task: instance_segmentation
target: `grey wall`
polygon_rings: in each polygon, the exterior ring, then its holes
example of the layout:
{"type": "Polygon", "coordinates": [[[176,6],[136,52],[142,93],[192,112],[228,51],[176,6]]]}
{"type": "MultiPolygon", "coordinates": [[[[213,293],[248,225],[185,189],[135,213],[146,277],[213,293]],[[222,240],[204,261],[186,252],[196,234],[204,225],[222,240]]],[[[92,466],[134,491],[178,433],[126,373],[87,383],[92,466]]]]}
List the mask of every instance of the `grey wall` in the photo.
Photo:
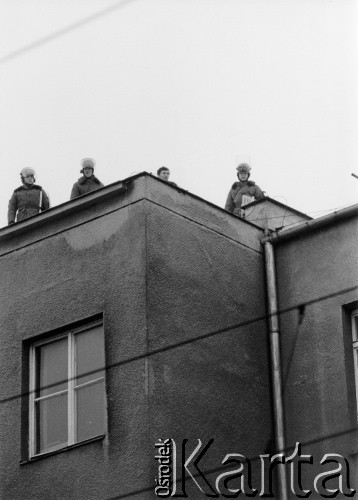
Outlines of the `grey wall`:
{"type": "Polygon", "coordinates": [[[357,247],[358,235],[357,218],[351,218],[275,245],[279,306],[281,310],[280,323],[285,394],[286,426],[289,446],[298,441],[311,444],[304,448],[304,452],[314,454],[316,467],[307,467],[306,486],[312,485],[312,479],[318,470],[323,471],[319,463],[324,453],[341,453],[350,461],[354,475],[358,447],[357,432],[346,432],[350,429],[357,429],[355,390],[350,328],[348,322],[349,310],[358,298],[357,290],[345,292],[349,288],[358,287],[358,254],[357,247]],[[312,302],[306,306],[300,325],[297,305],[312,302]]]}
{"type": "MultiPolygon", "coordinates": [[[[106,359],[108,366],[146,351],[145,303],[145,225],[143,207],[138,203],[76,227],[62,227],[62,232],[26,246],[26,235],[22,235],[22,247],[0,258],[1,288],[1,395],[5,398],[21,392],[23,341],[34,338],[40,334],[53,331],[68,324],[102,313],[104,318],[106,359]]],[[[105,498],[119,489],[124,492],[135,482],[139,488],[147,484],[147,477],[140,472],[146,470],[146,460],[140,451],[147,447],[148,433],[147,403],[143,388],[143,360],[107,371],[109,434],[105,440],[20,466],[21,434],[21,398],[1,405],[1,480],[2,498],[105,498]]]]}
{"type": "MultiPolygon", "coordinates": [[[[156,465],[154,443],[159,438],[215,440],[213,451],[202,465],[217,468],[227,453],[236,452],[250,456],[262,453],[271,433],[270,397],[265,320],[253,321],[265,315],[263,268],[259,229],[205,202],[146,175],[135,178],[125,194],[112,187],[0,232],[0,298],[1,302],[0,321],[0,395],[11,400],[0,404],[0,497],[17,499],[82,498],[108,498],[153,486],[156,465]],[[26,398],[10,398],[27,389],[26,345],[41,334],[46,334],[98,314],[104,314],[109,432],[105,439],[35,461],[26,463],[26,398]],[[225,333],[195,340],[199,336],[227,327],[247,323],[225,333]],[[168,350],[140,358],[146,353],[164,348],[168,350]],[[185,346],[170,347],[186,340],[185,346]]],[[[139,493],[135,498],[147,498],[154,493],[139,493]]]]}
{"type": "MultiPolygon", "coordinates": [[[[148,280],[147,284],[148,302],[148,340],[150,349],[158,349],[184,342],[191,342],[152,357],[150,361],[150,426],[152,443],[158,438],[173,437],[178,444],[186,437],[193,447],[199,437],[205,444],[211,437],[215,440],[212,449],[201,465],[206,470],[218,467],[227,453],[241,453],[250,458],[263,452],[271,433],[270,410],[270,391],[267,361],[267,333],[265,320],[252,321],[265,315],[265,305],[262,255],[257,252],[213,232],[207,228],[186,220],[166,209],[153,207],[148,214],[148,280]],[[238,324],[243,326],[200,340],[195,338],[238,324]]],[[[256,474],[254,484],[260,484],[256,474]]]]}

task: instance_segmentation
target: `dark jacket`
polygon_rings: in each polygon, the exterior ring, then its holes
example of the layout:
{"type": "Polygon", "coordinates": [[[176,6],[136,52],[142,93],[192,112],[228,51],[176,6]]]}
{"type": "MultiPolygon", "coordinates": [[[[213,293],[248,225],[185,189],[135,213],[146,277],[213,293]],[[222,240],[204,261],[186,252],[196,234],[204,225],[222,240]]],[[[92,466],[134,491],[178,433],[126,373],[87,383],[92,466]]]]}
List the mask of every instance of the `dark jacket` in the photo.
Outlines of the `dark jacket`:
{"type": "Polygon", "coordinates": [[[240,208],[242,203],[242,199],[243,195],[254,197],[256,201],[257,200],[264,198],[264,194],[258,186],[252,181],[247,181],[243,182],[239,181],[234,183],[228,195],[225,206],[226,210],[235,214],[236,215],[240,215],[240,208]]]}
{"type": "Polygon", "coordinates": [[[73,186],[70,197],[70,200],[88,193],[93,191],[105,186],[99,181],[99,179],[93,175],[89,179],[84,176],[78,179],[78,180],[73,186]]]}
{"type": "Polygon", "coordinates": [[[18,222],[37,214],[44,210],[48,209],[50,206],[49,199],[46,193],[41,186],[33,184],[34,185],[28,186],[22,185],[14,191],[8,206],[8,224],[14,223],[16,218],[17,223],[18,222]],[[41,208],[40,205],[40,199],[42,199],[41,204],[41,208]]]}

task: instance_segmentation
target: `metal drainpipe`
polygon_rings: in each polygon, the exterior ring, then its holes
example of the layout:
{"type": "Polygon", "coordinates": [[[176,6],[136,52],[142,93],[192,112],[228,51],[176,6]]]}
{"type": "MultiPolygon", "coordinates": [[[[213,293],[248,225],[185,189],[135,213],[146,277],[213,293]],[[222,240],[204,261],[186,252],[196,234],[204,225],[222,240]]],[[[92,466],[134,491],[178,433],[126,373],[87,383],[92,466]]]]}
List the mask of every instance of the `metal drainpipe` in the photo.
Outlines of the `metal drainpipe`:
{"type": "MultiPolygon", "coordinates": [[[[285,448],[284,411],[282,389],[281,358],[280,353],[280,346],[276,280],[274,253],[273,244],[269,241],[265,241],[264,244],[268,305],[269,321],[269,334],[271,367],[271,375],[273,391],[274,422],[275,442],[277,452],[284,453],[285,448]]],[[[277,466],[278,474],[279,500],[288,500],[287,478],[285,465],[277,466]]]]}

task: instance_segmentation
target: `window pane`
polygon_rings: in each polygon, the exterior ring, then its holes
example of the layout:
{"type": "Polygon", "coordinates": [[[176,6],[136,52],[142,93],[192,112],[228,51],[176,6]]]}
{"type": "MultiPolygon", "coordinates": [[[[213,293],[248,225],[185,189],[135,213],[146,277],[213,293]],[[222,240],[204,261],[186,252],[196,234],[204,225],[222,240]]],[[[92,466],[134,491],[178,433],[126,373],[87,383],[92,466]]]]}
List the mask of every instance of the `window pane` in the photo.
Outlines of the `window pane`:
{"type": "Polygon", "coordinates": [[[104,382],[100,382],[76,390],[77,416],[77,437],[76,441],[82,441],[105,433],[104,413],[104,382]]]}
{"type": "Polygon", "coordinates": [[[353,336],[353,340],[356,341],[358,340],[358,315],[354,315],[352,318],[353,336]]]}
{"type": "Polygon", "coordinates": [[[35,406],[36,418],[36,440],[35,453],[40,453],[57,449],[67,445],[68,439],[67,410],[67,393],[61,395],[48,398],[48,399],[37,401],[35,406]]]}
{"type": "Polygon", "coordinates": [[[67,349],[68,349],[67,338],[66,338],[36,348],[36,359],[37,363],[36,376],[36,397],[39,397],[54,393],[61,390],[67,389],[68,368],[67,361],[68,356],[67,349]]]}
{"type": "Polygon", "coordinates": [[[104,368],[105,364],[104,359],[104,350],[103,327],[100,326],[94,329],[75,335],[76,370],[76,374],[78,378],[76,381],[76,385],[82,384],[88,381],[104,376],[104,368]]]}

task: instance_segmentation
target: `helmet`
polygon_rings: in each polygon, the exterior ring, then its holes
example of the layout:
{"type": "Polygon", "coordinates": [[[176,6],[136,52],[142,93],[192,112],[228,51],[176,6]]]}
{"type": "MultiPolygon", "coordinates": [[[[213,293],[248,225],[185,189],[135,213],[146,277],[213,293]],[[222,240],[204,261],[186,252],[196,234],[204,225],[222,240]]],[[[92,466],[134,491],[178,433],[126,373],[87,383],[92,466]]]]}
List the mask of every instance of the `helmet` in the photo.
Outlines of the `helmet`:
{"type": "Polygon", "coordinates": [[[22,179],[26,177],[27,176],[33,175],[35,179],[36,177],[36,173],[34,169],[29,167],[26,167],[21,170],[20,175],[22,179]]]}
{"type": "Polygon", "coordinates": [[[240,163],[236,168],[238,172],[243,172],[250,173],[251,168],[248,163],[240,163]]]}
{"type": "Polygon", "coordinates": [[[82,173],[84,168],[92,168],[94,172],[94,170],[95,162],[93,158],[85,158],[81,160],[82,169],[81,172],[82,173]]]}

